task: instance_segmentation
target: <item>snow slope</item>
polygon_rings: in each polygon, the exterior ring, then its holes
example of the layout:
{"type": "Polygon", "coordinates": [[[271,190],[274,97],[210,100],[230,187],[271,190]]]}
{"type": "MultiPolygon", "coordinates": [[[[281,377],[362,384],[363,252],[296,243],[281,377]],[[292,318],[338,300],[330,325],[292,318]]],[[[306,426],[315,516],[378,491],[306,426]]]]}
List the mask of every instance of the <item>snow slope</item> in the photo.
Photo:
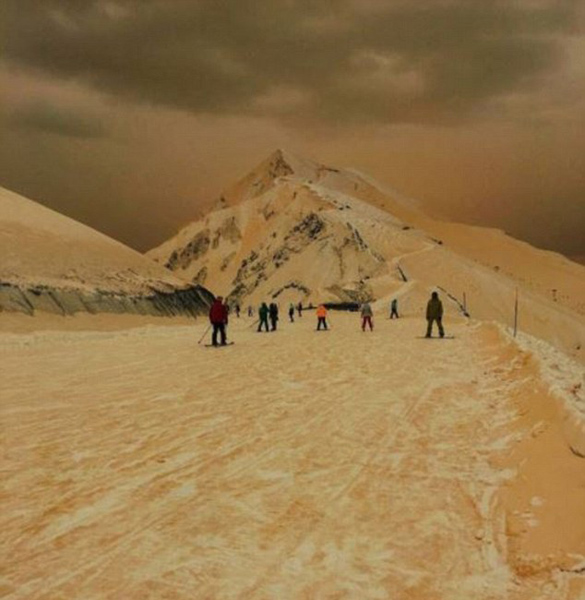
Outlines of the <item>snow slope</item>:
{"type": "Polygon", "coordinates": [[[183,229],[174,237],[147,254],[189,282],[204,284],[215,292],[245,304],[274,299],[283,306],[291,302],[340,302],[374,300],[385,307],[394,296],[400,298],[401,310],[407,314],[421,314],[431,290],[438,289],[443,295],[448,315],[468,313],[471,317],[509,324],[513,323],[516,288],[520,296],[520,328],[528,333],[550,341],[569,354],[585,361],[585,268],[557,254],[539,250],[495,230],[438,221],[427,216],[417,204],[356,171],[330,168],[279,150],[224,194],[216,209],[183,229]]]}
{"type": "Polygon", "coordinates": [[[187,304],[192,303],[192,312],[198,312],[206,306],[209,297],[204,290],[195,289],[132,249],[90,228],[5,189],[0,189],[0,309],[33,313],[36,309],[67,314],[80,311],[100,312],[104,311],[127,312],[189,312],[187,304]]]}
{"type": "Polygon", "coordinates": [[[0,340],[3,478],[0,554],[3,570],[0,587],[6,600],[80,598],[87,600],[165,598],[176,600],[198,598],[403,598],[413,600],[581,600],[585,591],[585,484],[582,460],[568,450],[554,400],[578,404],[573,389],[583,371],[539,370],[540,360],[557,361],[545,346],[521,349],[495,325],[446,321],[454,340],[417,340],[424,328],[423,319],[389,320],[376,316],[374,334],[360,332],[356,315],[332,314],[330,333],[314,333],[314,315],[307,313],[293,324],[283,323],[277,333],[255,334],[251,319],[233,319],[228,333],[237,344],[226,349],[205,349],[195,343],[206,327],[148,327],[125,332],[5,334],[0,340]]]}

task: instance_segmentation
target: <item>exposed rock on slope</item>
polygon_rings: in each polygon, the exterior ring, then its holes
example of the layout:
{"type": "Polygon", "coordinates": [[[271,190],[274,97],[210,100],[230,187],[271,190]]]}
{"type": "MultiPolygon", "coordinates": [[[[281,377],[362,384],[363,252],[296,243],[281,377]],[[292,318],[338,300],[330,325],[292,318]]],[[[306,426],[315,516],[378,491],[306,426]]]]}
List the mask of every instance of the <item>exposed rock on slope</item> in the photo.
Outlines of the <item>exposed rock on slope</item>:
{"type": "Polygon", "coordinates": [[[541,251],[496,230],[444,222],[427,216],[417,204],[356,171],[331,168],[278,151],[222,195],[216,209],[184,228],[173,238],[147,254],[188,282],[200,283],[239,302],[252,303],[273,299],[283,302],[337,302],[377,300],[385,304],[393,297],[399,297],[402,313],[422,314],[430,289],[442,289],[447,313],[512,324],[516,287],[520,290],[520,327],[527,332],[550,341],[572,354],[582,357],[585,344],[585,268],[557,254],[541,251]]]}
{"type": "Polygon", "coordinates": [[[92,229],[5,189],[0,189],[0,310],[21,312],[32,314],[37,310],[65,315],[80,312],[106,312],[162,315],[197,314],[205,311],[213,296],[199,285],[189,285],[135,251],[92,229]]]}
{"type": "Polygon", "coordinates": [[[202,283],[235,299],[250,301],[279,296],[284,301],[292,300],[317,301],[321,299],[344,301],[374,297],[366,284],[369,278],[392,274],[380,245],[393,255],[420,249],[424,236],[406,236],[400,220],[355,198],[322,186],[317,182],[339,175],[340,171],[314,165],[308,161],[299,161],[304,178],[299,178],[282,153],[278,152],[224,196],[227,208],[216,210],[179,233],[177,237],[149,253],[151,257],[190,282],[202,283]],[[377,240],[369,240],[361,233],[361,228],[371,229],[373,224],[377,240]],[[236,189],[244,200],[237,202],[236,189]]]}

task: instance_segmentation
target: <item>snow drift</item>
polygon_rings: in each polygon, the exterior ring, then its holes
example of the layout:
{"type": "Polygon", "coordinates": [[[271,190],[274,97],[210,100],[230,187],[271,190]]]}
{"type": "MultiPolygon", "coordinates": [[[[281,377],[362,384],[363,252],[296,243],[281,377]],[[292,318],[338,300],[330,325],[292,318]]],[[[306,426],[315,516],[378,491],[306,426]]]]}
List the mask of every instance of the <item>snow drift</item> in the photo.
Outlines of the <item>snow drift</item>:
{"type": "Polygon", "coordinates": [[[211,294],[201,286],[187,284],[132,249],[90,228],[5,189],[0,188],[0,251],[2,258],[0,265],[0,310],[32,314],[37,310],[65,315],[80,312],[116,312],[160,315],[199,314],[209,305],[211,294]]]}

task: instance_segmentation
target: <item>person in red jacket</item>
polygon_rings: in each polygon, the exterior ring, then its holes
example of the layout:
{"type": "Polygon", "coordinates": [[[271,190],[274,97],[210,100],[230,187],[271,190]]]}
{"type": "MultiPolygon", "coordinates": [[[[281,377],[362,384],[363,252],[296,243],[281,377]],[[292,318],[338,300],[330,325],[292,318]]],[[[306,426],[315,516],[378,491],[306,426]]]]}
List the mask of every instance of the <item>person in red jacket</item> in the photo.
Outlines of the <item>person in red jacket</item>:
{"type": "Polygon", "coordinates": [[[218,332],[221,340],[221,345],[227,345],[226,334],[226,329],[228,322],[228,308],[223,302],[223,296],[218,296],[214,301],[210,309],[209,316],[210,321],[213,327],[212,340],[212,346],[218,346],[217,340],[218,332]]]}

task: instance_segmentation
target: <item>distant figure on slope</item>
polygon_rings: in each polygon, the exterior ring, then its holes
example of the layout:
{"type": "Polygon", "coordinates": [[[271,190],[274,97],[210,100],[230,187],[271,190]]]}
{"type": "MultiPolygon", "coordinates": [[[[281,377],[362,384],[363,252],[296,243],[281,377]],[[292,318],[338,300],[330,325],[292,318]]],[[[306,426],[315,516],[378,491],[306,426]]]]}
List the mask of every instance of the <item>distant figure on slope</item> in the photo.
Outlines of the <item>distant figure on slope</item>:
{"type": "Polygon", "coordinates": [[[390,305],[391,310],[390,315],[390,319],[397,318],[399,318],[398,309],[398,299],[394,298],[391,303],[391,307],[390,305]]]}
{"type": "Polygon", "coordinates": [[[247,311],[248,317],[252,317],[254,313],[253,309],[251,305],[249,305],[247,311]]]}
{"type": "Polygon", "coordinates": [[[289,306],[288,315],[289,313],[289,319],[291,323],[294,322],[295,307],[293,303],[291,302],[289,306]]]}
{"type": "Polygon", "coordinates": [[[241,309],[239,304],[238,302],[235,306],[235,310],[237,318],[240,318],[240,313],[241,309]]]}
{"type": "Polygon", "coordinates": [[[302,302],[299,301],[298,305],[297,306],[298,316],[301,317],[302,317],[302,311],[303,309],[302,302]]]}
{"type": "Polygon", "coordinates": [[[317,327],[317,331],[320,331],[322,324],[325,330],[328,330],[326,318],[327,316],[327,310],[324,305],[321,304],[317,309],[316,313],[318,320],[317,327]]]}
{"type": "Polygon", "coordinates": [[[279,318],[278,313],[278,307],[276,303],[272,302],[269,307],[269,313],[271,324],[271,331],[276,331],[277,327],[277,323],[279,318]]]}
{"type": "Polygon", "coordinates": [[[223,297],[218,296],[214,301],[210,309],[209,316],[210,321],[213,328],[212,339],[212,345],[217,347],[218,343],[217,337],[219,333],[221,345],[227,345],[226,333],[226,329],[228,322],[228,310],[227,305],[223,303],[223,297]]]}
{"type": "Polygon", "coordinates": [[[436,291],[432,292],[431,298],[428,302],[426,311],[427,327],[426,337],[429,338],[432,336],[432,330],[433,322],[437,322],[440,337],[444,338],[444,331],[442,323],[443,311],[443,306],[438,294],[436,291]]]}
{"type": "Polygon", "coordinates": [[[268,306],[264,301],[258,309],[259,320],[258,331],[260,333],[264,325],[267,333],[269,330],[269,326],[268,322],[269,310],[268,306]]]}
{"type": "Polygon", "coordinates": [[[371,306],[368,302],[363,303],[361,308],[362,326],[362,331],[364,331],[365,333],[366,325],[369,325],[370,331],[373,331],[373,322],[372,324],[373,312],[371,306]]]}

